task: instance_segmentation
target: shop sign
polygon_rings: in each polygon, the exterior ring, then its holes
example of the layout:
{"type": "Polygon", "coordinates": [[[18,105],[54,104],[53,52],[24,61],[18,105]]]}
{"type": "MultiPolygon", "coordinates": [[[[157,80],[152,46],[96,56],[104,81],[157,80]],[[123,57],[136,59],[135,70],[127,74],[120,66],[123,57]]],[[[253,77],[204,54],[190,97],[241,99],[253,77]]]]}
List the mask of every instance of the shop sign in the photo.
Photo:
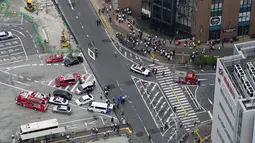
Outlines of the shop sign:
{"type": "Polygon", "coordinates": [[[217,26],[221,24],[221,16],[213,16],[215,17],[211,17],[210,20],[210,26],[217,26]]]}
{"type": "Polygon", "coordinates": [[[228,29],[224,29],[223,32],[224,33],[229,33],[237,31],[236,30],[236,28],[232,28],[228,29]]]}
{"type": "Polygon", "coordinates": [[[233,98],[235,98],[235,94],[226,76],[224,76],[224,83],[225,83],[233,98]]]}

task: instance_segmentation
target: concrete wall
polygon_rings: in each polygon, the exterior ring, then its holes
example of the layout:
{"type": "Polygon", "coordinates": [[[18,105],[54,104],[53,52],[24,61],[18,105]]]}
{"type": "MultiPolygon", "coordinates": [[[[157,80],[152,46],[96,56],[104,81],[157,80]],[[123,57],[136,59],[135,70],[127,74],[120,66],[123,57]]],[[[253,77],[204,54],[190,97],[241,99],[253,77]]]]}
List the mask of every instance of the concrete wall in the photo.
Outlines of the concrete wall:
{"type": "Polygon", "coordinates": [[[132,12],[133,12],[133,16],[136,18],[140,18],[141,17],[142,5],[142,0],[118,0],[118,6],[120,9],[125,8],[131,8],[132,12]]]}
{"type": "Polygon", "coordinates": [[[253,0],[252,3],[251,11],[250,20],[250,26],[249,33],[250,35],[255,34],[255,1],[253,0]]]}
{"type": "Polygon", "coordinates": [[[193,11],[194,19],[192,25],[192,35],[196,35],[198,41],[199,39],[202,42],[206,42],[209,38],[209,32],[210,16],[211,0],[206,0],[202,1],[200,0],[196,0],[195,3],[197,9],[194,9],[193,11]]]}
{"type": "Polygon", "coordinates": [[[238,21],[240,5],[240,0],[224,0],[223,3],[222,20],[222,26],[221,35],[221,39],[228,38],[232,38],[233,36],[237,36],[238,28],[238,21]],[[232,29],[234,28],[237,30],[234,32],[228,32],[224,33],[223,30],[226,29],[232,29]]]}

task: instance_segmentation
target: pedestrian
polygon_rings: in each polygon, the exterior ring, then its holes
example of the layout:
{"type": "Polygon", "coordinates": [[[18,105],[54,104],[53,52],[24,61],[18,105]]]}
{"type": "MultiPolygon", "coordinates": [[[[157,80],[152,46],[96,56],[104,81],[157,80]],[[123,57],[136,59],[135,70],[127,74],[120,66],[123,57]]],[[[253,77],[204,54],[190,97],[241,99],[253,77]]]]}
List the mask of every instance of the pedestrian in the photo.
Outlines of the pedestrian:
{"type": "Polygon", "coordinates": [[[122,110],[121,115],[124,116],[124,110],[122,110]]]}
{"type": "Polygon", "coordinates": [[[173,111],[175,114],[177,107],[176,106],[173,106],[173,111]]]}
{"type": "Polygon", "coordinates": [[[168,61],[170,61],[170,55],[167,56],[168,61]]]}
{"type": "Polygon", "coordinates": [[[149,132],[148,135],[149,141],[151,141],[151,136],[149,132]]]}
{"type": "Polygon", "coordinates": [[[155,74],[157,74],[157,67],[155,70],[155,74]]]}
{"type": "Polygon", "coordinates": [[[218,48],[218,52],[220,52],[221,48],[220,45],[218,48]]]}
{"type": "Polygon", "coordinates": [[[111,123],[114,123],[114,118],[112,116],[111,121],[111,123]]]}
{"type": "Polygon", "coordinates": [[[164,76],[165,72],[166,71],[162,71],[162,76],[164,76]]]}
{"type": "Polygon", "coordinates": [[[119,102],[117,105],[117,109],[119,109],[119,102]]]}
{"type": "Polygon", "coordinates": [[[98,132],[98,128],[95,128],[95,133],[98,134],[99,130],[98,132]]]}
{"type": "Polygon", "coordinates": [[[113,103],[116,103],[116,99],[114,97],[113,99],[113,103]]]}
{"type": "Polygon", "coordinates": [[[12,140],[16,139],[15,138],[14,134],[12,134],[12,140]]]}

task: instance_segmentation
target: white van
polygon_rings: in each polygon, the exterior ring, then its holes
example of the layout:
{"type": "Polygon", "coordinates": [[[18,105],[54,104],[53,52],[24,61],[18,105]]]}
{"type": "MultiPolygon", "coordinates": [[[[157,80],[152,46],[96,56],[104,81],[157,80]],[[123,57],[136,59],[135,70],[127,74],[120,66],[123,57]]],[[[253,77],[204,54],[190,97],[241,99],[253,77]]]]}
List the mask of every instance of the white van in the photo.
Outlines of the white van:
{"type": "Polygon", "coordinates": [[[0,40],[4,40],[9,39],[13,37],[12,33],[8,31],[9,32],[5,31],[4,32],[0,32],[0,40]]]}
{"type": "MultiPolygon", "coordinates": [[[[97,102],[92,102],[89,106],[87,110],[93,112],[107,113],[107,107],[108,107],[107,103],[97,102]]],[[[111,103],[109,109],[111,109],[112,111],[113,107],[113,103],[112,105],[111,103]]]]}

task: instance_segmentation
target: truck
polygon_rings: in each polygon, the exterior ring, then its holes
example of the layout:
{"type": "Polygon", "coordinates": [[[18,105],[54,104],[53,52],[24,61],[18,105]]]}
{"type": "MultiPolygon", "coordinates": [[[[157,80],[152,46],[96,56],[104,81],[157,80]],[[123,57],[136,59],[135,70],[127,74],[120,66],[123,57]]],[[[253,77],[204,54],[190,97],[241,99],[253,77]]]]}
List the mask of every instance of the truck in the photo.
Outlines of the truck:
{"type": "Polygon", "coordinates": [[[190,84],[194,85],[199,84],[199,82],[197,78],[197,75],[195,73],[182,71],[175,71],[174,79],[175,81],[176,82],[180,84],[190,84]]]}
{"type": "Polygon", "coordinates": [[[45,112],[47,109],[49,104],[48,101],[48,97],[36,91],[32,92],[34,91],[23,91],[18,94],[18,95],[15,99],[16,104],[24,107],[32,109],[36,111],[38,111],[45,112]]]}

